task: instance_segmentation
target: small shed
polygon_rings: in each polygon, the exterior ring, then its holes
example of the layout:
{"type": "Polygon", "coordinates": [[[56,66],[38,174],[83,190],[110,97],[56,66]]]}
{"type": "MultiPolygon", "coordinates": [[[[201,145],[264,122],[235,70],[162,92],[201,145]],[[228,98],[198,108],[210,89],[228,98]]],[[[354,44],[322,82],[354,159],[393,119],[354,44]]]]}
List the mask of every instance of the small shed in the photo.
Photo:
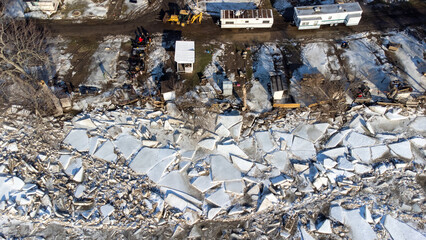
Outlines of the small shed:
{"type": "Polygon", "coordinates": [[[176,41],[175,50],[175,61],[177,64],[177,72],[184,73],[191,73],[193,70],[193,65],[195,61],[195,45],[194,41],[176,41]]]}

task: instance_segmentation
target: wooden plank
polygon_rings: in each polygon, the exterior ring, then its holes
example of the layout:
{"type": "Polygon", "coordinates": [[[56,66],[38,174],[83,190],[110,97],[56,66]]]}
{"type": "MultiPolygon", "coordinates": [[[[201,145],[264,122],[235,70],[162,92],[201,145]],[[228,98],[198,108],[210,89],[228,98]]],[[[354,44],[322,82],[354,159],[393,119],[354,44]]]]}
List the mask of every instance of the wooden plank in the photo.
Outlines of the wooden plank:
{"type": "Polygon", "coordinates": [[[273,104],[273,107],[276,108],[300,108],[300,104],[296,103],[289,103],[287,104],[273,104]]]}

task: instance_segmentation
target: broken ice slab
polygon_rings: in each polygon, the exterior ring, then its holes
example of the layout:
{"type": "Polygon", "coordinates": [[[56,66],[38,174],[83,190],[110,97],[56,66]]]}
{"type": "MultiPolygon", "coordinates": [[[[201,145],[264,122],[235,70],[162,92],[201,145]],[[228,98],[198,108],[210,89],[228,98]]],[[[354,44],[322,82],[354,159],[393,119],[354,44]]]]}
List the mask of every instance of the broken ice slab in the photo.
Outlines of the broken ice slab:
{"type": "Polygon", "coordinates": [[[227,143],[229,144],[218,144],[217,147],[217,153],[222,155],[229,159],[230,157],[230,155],[235,155],[246,159],[250,158],[245,154],[246,153],[242,150],[236,145],[232,143],[227,143]]]}
{"type": "Polygon", "coordinates": [[[85,129],[72,129],[68,134],[64,140],[63,142],[70,145],[78,151],[81,152],[88,151],[89,149],[89,138],[85,129]]]}
{"type": "Polygon", "coordinates": [[[25,184],[20,178],[16,177],[2,175],[1,177],[0,175],[0,202],[2,201],[9,200],[9,196],[20,190],[24,187],[25,184]]]}
{"type": "Polygon", "coordinates": [[[301,226],[299,226],[299,229],[301,234],[302,240],[315,240],[315,238],[314,238],[301,226]]]}
{"type": "Polygon", "coordinates": [[[241,180],[241,172],[237,169],[224,157],[220,155],[211,155],[210,158],[211,172],[213,181],[237,180],[241,180]]]}
{"type": "Polygon", "coordinates": [[[262,201],[257,210],[257,212],[260,212],[266,210],[271,207],[276,203],[278,203],[278,198],[277,200],[276,196],[271,193],[266,195],[265,195],[262,200],[262,201]]]}
{"type": "Polygon", "coordinates": [[[349,129],[338,132],[331,136],[327,142],[325,146],[325,148],[333,148],[337,146],[342,143],[343,139],[352,131],[352,129],[349,129]]]}
{"type": "Polygon", "coordinates": [[[280,175],[276,177],[274,177],[269,179],[272,185],[275,186],[290,186],[294,179],[288,176],[284,175],[280,175]]]}
{"type": "Polygon", "coordinates": [[[104,218],[108,217],[110,215],[114,212],[114,207],[111,205],[109,204],[107,204],[101,207],[100,208],[101,213],[104,218]]]}
{"type": "Polygon", "coordinates": [[[76,120],[73,120],[73,124],[75,128],[79,128],[92,129],[97,128],[97,127],[94,123],[90,117],[91,116],[85,116],[81,118],[76,120]]]}
{"type": "Polygon", "coordinates": [[[114,144],[123,155],[126,160],[136,152],[142,147],[142,143],[139,139],[129,134],[125,133],[121,135],[114,141],[114,144]]]}
{"type": "Polygon", "coordinates": [[[169,205],[180,210],[182,212],[186,211],[184,210],[188,208],[189,208],[195,211],[199,214],[203,213],[202,212],[199,208],[190,202],[179,196],[180,195],[174,192],[169,191],[167,192],[166,193],[165,202],[169,205]]]}
{"type": "Polygon", "coordinates": [[[352,171],[354,170],[354,166],[352,162],[351,162],[345,157],[342,156],[337,159],[338,163],[338,167],[337,168],[348,171],[352,171]]]}
{"type": "Polygon", "coordinates": [[[352,132],[348,134],[348,135],[344,140],[344,144],[349,146],[353,148],[365,147],[366,146],[371,146],[375,144],[376,144],[377,140],[373,138],[357,132],[352,132]]]}
{"type": "Polygon", "coordinates": [[[329,125],[328,123],[320,123],[318,124],[310,125],[306,124],[302,124],[295,128],[292,132],[293,135],[297,136],[310,141],[314,143],[316,142],[323,137],[326,132],[329,125]]]}
{"type": "Polygon", "coordinates": [[[325,158],[323,161],[323,165],[326,169],[330,169],[334,168],[337,164],[337,162],[329,158],[325,158]]]}
{"type": "Polygon", "coordinates": [[[254,164],[253,162],[246,160],[237,156],[231,155],[231,158],[233,163],[240,171],[245,173],[249,171],[252,167],[254,164]]]}
{"type": "Polygon", "coordinates": [[[162,177],[158,183],[161,186],[165,187],[182,192],[186,194],[191,195],[192,191],[191,190],[189,181],[185,175],[182,172],[178,171],[173,171],[166,174],[162,177]]]}
{"type": "Polygon", "coordinates": [[[69,163],[66,169],[65,168],[65,172],[68,176],[73,177],[76,175],[83,166],[82,165],[82,159],[80,158],[72,158],[69,163]]]}
{"type": "Polygon", "coordinates": [[[316,231],[320,233],[328,234],[332,234],[331,225],[331,221],[328,219],[327,219],[323,221],[319,221],[316,225],[316,231]]]}
{"type": "Polygon", "coordinates": [[[217,125],[222,124],[230,133],[230,134],[234,139],[238,141],[239,140],[242,127],[242,123],[243,117],[240,115],[219,115],[217,121],[217,125]]]}
{"type": "Polygon", "coordinates": [[[219,182],[212,182],[211,177],[209,176],[199,176],[201,177],[197,177],[192,183],[193,186],[198,190],[203,193],[212,188],[220,184],[219,182]]]}
{"type": "Polygon", "coordinates": [[[114,149],[114,144],[109,140],[108,140],[102,144],[93,155],[96,158],[104,160],[110,162],[114,163],[116,162],[118,157],[117,156],[114,149]]]}
{"type": "Polygon", "coordinates": [[[425,133],[426,131],[426,117],[424,116],[417,116],[415,120],[410,123],[409,126],[413,131],[420,133],[425,133]]]}
{"type": "Polygon", "coordinates": [[[268,153],[274,150],[275,149],[275,145],[272,139],[271,133],[268,131],[262,131],[260,132],[255,132],[254,135],[257,143],[260,148],[266,153],[268,153]]]}
{"type": "Polygon", "coordinates": [[[224,125],[220,124],[216,129],[215,132],[218,136],[222,137],[226,137],[230,136],[230,132],[224,125]]]}
{"type": "Polygon", "coordinates": [[[285,172],[289,170],[290,165],[290,161],[288,156],[287,151],[276,151],[272,153],[265,156],[265,160],[269,162],[280,171],[283,172],[285,172]]]}
{"type": "Polygon", "coordinates": [[[411,138],[409,141],[415,146],[419,148],[426,148],[426,139],[419,137],[413,137],[415,138],[411,138]]]}
{"type": "Polygon", "coordinates": [[[346,147],[338,147],[340,148],[335,148],[328,150],[323,151],[318,154],[317,159],[321,161],[328,157],[334,160],[335,160],[340,156],[344,156],[348,151],[346,147]]]}
{"type": "Polygon", "coordinates": [[[215,149],[216,144],[217,140],[213,138],[207,138],[205,139],[204,139],[199,142],[198,141],[198,146],[209,150],[212,151],[215,149]]]}
{"type": "Polygon", "coordinates": [[[290,150],[292,154],[299,158],[303,160],[313,158],[316,154],[316,150],[314,144],[311,142],[302,138],[295,136],[290,150]]]}
{"type": "Polygon", "coordinates": [[[241,195],[243,194],[245,189],[245,185],[243,181],[239,180],[235,181],[226,181],[224,185],[225,185],[225,188],[226,192],[232,193],[234,194],[241,195]]]}
{"type": "Polygon", "coordinates": [[[65,154],[63,155],[61,155],[58,160],[64,170],[67,168],[68,168],[68,166],[71,160],[72,156],[73,155],[65,154]]]}
{"type": "Polygon", "coordinates": [[[229,196],[225,191],[223,187],[221,187],[216,191],[206,198],[207,201],[215,205],[224,209],[228,208],[231,204],[231,200],[229,196]]]}
{"type": "Polygon", "coordinates": [[[370,166],[357,163],[357,164],[354,165],[354,169],[355,173],[360,174],[362,174],[367,173],[372,171],[372,167],[370,166]]]}
{"type": "Polygon", "coordinates": [[[79,184],[76,189],[74,193],[74,196],[77,198],[79,198],[83,196],[83,192],[85,191],[85,186],[81,184],[79,184]]]}
{"type": "Polygon", "coordinates": [[[363,217],[362,214],[361,209],[347,210],[343,209],[341,206],[335,205],[330,208],[330,218],[334,219],[339,222],[345,225],[349,228],[351,238],[355,240],[370,240],[377,239],[376,234],[371,227],[363,217]]]}
{"type": "Polygon", "coordinates": [[[350,128],[355,130],[356,131],[360,133],[365,134],[369,133],[369,131],[367,127],[367,124],[364,118],[360,115],[356,115],[352,120],[349,125],[350,128]]]}
{"type": "Polygon", "coordinates": [[[209,210],[207,215],[208,219],[212,219],[223,209],[221,208],[213,208],[209,209],[209,210]]]}
{"type": "Polygon", "coordinates": [[[388,144],[388,146],[391,150],[392,153],[396,156],[406,160],[410,160],[414,157],[413,156],[410,143],[408,140],[404,140],[404,141],[396,143],[388,144]]]}
{"type": "Polygon", "coordinates": [[[172,149],[168,149],[164,148],[161,149],[144,147],[138,152],[129,165],[130,168],[136,172],[140,174],[147,174],[149,170],[162,160],[169,157],[175,157],[176,153],[176,151],[172,149]]]}
{"type": "Polygon", "coordinates": [[[175,156],[170,156],[172,157],[166,157],[166,158],[162,160],[149,170],[147,174],[148,176],[153,182],[158,183],[162,176],[165,174],[166,170],[169,166],[175,159],[175,156]]]}

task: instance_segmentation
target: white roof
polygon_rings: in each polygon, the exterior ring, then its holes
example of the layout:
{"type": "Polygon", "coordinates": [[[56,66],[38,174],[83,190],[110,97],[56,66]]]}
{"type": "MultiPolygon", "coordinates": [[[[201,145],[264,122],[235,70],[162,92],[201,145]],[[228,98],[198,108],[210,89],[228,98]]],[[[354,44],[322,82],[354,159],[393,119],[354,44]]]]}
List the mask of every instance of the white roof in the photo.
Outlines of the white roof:
{"type": "Polygon", "coordinates": [[[194,63],[195,61],[195,45],[194,41],[176,41],[175,50],[175,61],[178,63],[194,63]]]}
{"type": "Polygon", "coordinates": [[[349,13],[358,12],[362,12],[362,9],[357,1],[353,3],[335,4],[326,5],[306,6],[294,7],[296,8],[294,8],[298,16],[309,15],[316,15],[329,14],[346,12],[349,13]]]}

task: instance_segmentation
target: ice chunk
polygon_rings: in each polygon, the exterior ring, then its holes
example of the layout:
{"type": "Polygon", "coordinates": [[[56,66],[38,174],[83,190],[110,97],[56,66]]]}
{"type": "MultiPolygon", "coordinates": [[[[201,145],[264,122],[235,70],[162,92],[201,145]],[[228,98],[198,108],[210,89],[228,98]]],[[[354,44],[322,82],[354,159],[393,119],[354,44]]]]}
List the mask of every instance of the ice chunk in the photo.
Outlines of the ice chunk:
{"type": "Polygon", "coordinates": [[[371,163],[372,160],[371,151],[370,147],[361,147],[359,148],[355,148],[351,150],[352,154],[352,156],[361,161],[365,163],[371,163]]]}
{"type": "Polygon", "coordinates": [[[323,137],[329,125],[328,123],[322,123],[313,125],[302,124],[295,128],[292,132],[294,135],[310,141],[314,143],[316,142],[323,137]]]}
{"type": "Polygon", "coordinates": [[[75,175],[74,174],[73,180],[77,182],[82,182],[83,180],[84,171],[84,167],[82,166],[75,175]]]}
{"type": "Polygon", "coordinates": [[[239,180],[240,181],[226,181],[225,184],[225,190],[228,192],[241,195],[244,193],[245,186],[243,181],[239,180]]]}
{"type": "Polygon", "coordinates": [[[87,152],[91,155],[93,155],[97,149],[100,142],[100,137],[98,136],[96,136],[89,139],[89,152],[87,152]]]}
{"type": "Polygon", "coordinates": [[[217,140],[213,138],[206,138],[208,139],[204,139],[199,142],[198,141],[198,146],[200,146],[201,147],[212,151],[215,148],[217,140]]]}
{"type": "Polygon", "coordinates": [[[171,157],[166,157],[166,158],[162,160],[149,170],[147,174],[148,176],[153,182],[158,183],[158,182],[164,174],[166,170],[169,166],[175,159],[175,156],[169,156],[171,157]]]}
{"type": "Polygon", "coordinates": [[[242,126],[242,122],[243,118],[241,115],[225,115],[221,114],[223,115],[219,115],[217,120],[217,124],[221,124],[226,128],[229,130],[230,134],[233,138],[237,140],[239,139],[242,126]]]}
{"type": "Polygon", "coordinates": [[[337,164],[338,163],[329,158],[325,158],[324,161],[324,163],[323,164],[326,169],[330,169],[336,166],[337,164]]]}
{"type": "Polygon", "coordinates": [[[221,208],[211,208],[208,212],[208,219],[212,219],[223,209],[221,208]]]}
{"type": "Polygon", "coordinates": [[[372,167],[367,165],[359,164],[358,163],[354,165],[354,169],[357,174],[362,174],[367,173],[372,171],[372,167]]]}
{"type": "Polygon", "coordinates": [[[117,155],[115,154],[114,147],[113,143],[109,140],[107,140],[107,141],[103,143],[95,153],[93,156],[99,159],[114,163],[117,161],[117,155]]]}
{"type": "Polygon", "coordinates": [[[222,137],[226,137],[230,136],[230,132],[226,127],[221,124],[216,128],[215,132],[216,134],[222,137]]]}
{"type": "Polygon", "coordinates": [[[106,205],[105,205],[101,207],[100,208],[101,213],[104,218],[109,216],[110,215],[114,212],[114,207],[112,205],[108,204],[106,205]]]}
{"type": "Polygon", "coordinates": [[[187,194],[191,195],[190,185],[188,180],[181,172],[177,171],[172,171],[161,178],[158,184],[165,187],[180,191],[187,194]]]}
{"type": "Polygon", "coordinates": [[[243,159],[237,156],[235,156],[231,155],[231,158],[234,165],[241,171],[245,173],[249,171],[253,165],[253,162],[246,160],[243,159]]]}
{"type": "Polygon", "coordinates": [[[176,193],[171,192],[167,192],[166,199],[165,197],[165,202],[171,206],[178,209],[182,212],[183,212],[188,208],[193,210],[200,214],[203,212],[197,207],[193,204],[175,194],[176,193]]]}
{"type": "Polygon", "coordinates": [[[91,129],[97,128],[97,127],[93,122],[90,117],[86,116],[77,120],[73,122],[74,127],[78,128],[82,128],[91,129]]]}
{"type": "Polygon", "coordinates": [[[123,155],[126,160],[136,152],[142,147],[142,142],[133,136],[126,133],[121,135],[114,142],[114,144],[123,155]]]}
{"type": "Polygon", "coordinates": [[[302,240],[314,240],[316,239],[312,237],[303,227],[299,227],[299,229],[301,233],[302,240]]]}
{"type": "Polygon", "coordinates": [[[275,148],[275,146],[272,140],[272,137],[269,131],[262,131],[260,132],[255,132],[255,136],[258,146],[266,153],[273,151],[275,148]]]}
{"type": "Polygon", "coordinates": [[[360,133],[368,133],[369,130],[367,129],[366,122],[362,116],[360,115],[356,115],[358,116],[355,116],[349,125],[349,127],[360,133]]]}
{"type": "Polygon", "coordinates": [[[257,210],[257,212],[260,212],[266,210],[271,207],[276,203],[278,202],[278,200],[275,195],[273,195],[272,193],[265,195],[262,201],[257,210]]]}
{"type": "Polygon", "coordinates": [[[339,157],[337,161],[338,161],[338,168],[341,169],[348,171],[353,171],[354,169],[354,165],[349,161],[348,161],[346,157],[339,157]]]}
{"type": "Polygon", "coordinates": [[[176,152],[175,150],[171,149],[160,149],[144,147],[138,152],[129,165],[134,171],[140,174],[147,174],[149,170],[153,167],[159,162],[165,158],[175,156],[176,152]]]}
{"type": "Polygon", "coordinates": [[[339,206],[332,206],[330,209],[330,217],[340,222],[348,227],[350,231],[351,238],[355,240],[372,240],[377,238],[376,234],[371,227],[362,216],[360,209],[346,210],[339,206]]]}
{"type": "Polygon", "coordinates": [[[314,157],[316,154],[316,150],[314,144],[311,142],[302,138],[295,136],[291,147],[291,152],[296,156],[302,159],[308,159],[314,157]]]}
{"type": "Polygon", "coordinates": [[[414,239],[418,240],[422,240],[426,239],[426,237],[422,235],[422,234],[406,224],[397,220],[389,215],[386,215],[382,221],[382,223],[393,239],[404,240],[410,240],[414,239]]]}
{"type": "Polygon", "coordinates": [[[15,192],[21,190],[24,186],[25,184],[20,178],[16,177],[6,176],[2,175],[1,177],[0,175],[0,202],[4,201],[5,200],[9,200],[9,196],[15,192]]]}
{"type": "Polygon", "coordinates": [[[366,146],[371,146],[375,144],[376,144],[376,139],[373,138],[359,133],[357,132],[352,132],[348,134],[349,135],[345,138],[344,143],[346,145],[348,145],[353,148],[365,147],[366,146]]]}
{"type": "Polygon", "coordinates": [[[386,112],[385,116],[390,120],[403,120],[408,118],[405,116],[400,115],[398,112],[393,111],[389,111],[387,112],[386,112]]]}
{"type": "Polygon", "coordinates": [[[265,160],[269,162],[275,167],[282,172],[288,171],[290,166],[290,161],[288,157],[288,155],[286,151],[276,151],[271,154],[269,154],[265,156],[265,160]]]}
{"type": "Polygon", "coordinates": [[[419,137],[413,137],[415,138],[411,138],[410,141],[415,146],[419,148],[426,148],[426,139],[419,137]]]}
{"type": "Polygon", "coordinates": [[[83,192],[85,191],[85,186],[81,184],[79,184],[76,189],[74,193],[74,196],[77,198],[81,198],[79,197],[83,196],[83,192]]]}
{"type": "Polygon", "coordinates": [[[410,123],[409,127],[416,132],[422,133],[426,132],[426,117],[424,116],[418,116],[414,121],[410,123]]]}
{"type": "Polygon", "coordinates": [[[211,167],[212,177],[213,181],[237,180],[241,180],[241,172],[232,165],[227,159],[222,156],[218,155],[212,155],[211,157],[210,155],[211,164],[210,162],[211,167]]]}
{"type": "Polygon", "coordinates": [[[351,129],[347,129],[340,132],[338,132],[331,137],[330,137],[325,146],[327,148],[333,148],[342,143],[343,139],[352,131],[351,129]]]}
{"type": "Polygon", "coordinates": [[[222,155],[228,158],[229,159],[231,154],[232,155],[233,155],[241,157],[246,159],[250,158],[244,153],[244,151],[240,149],[237,145],[233,144],[220,144],[218,145],[217,146],[217,152],[222,155]]]}
{"type": "Polygon", "coordinates": [[[317,227],[316,225],[317,232],[326,234],[330,234],[332,233],[331,226],[331,221],[328,219],[327,219],[323,221],[318,223],[317,227]]]}
{"type": "Polygon", "coordinates": [[[58,160],[64,170],[67,168],[70,162],[72,155],[71,155],[65,154],[67,155],[61,155],[58,160]]]}
{"type": "Polygon", "coordinates": [[[82,152],[90,150],[89,149],[89,138],[87,135],[86,130],[82,129],[72,129],[68,134],[66,138],[65,138],[63,142],[66,144],[69,144],[78,151],[82,152]]]}
{"type": "Polygon", "coordinates": [[[199,176],[201,177],[197,177],[197,178],[192,184],[196,189],[203,193],[221,183],[217,183],[212,182],[211,177],[209,176],[199,176]]]}
{"type": "Polygon", "coordinates": [[[222,208],[226,208],[230,206],[231,205],[231,201],[228,194],[225,191],[222,187],[215,192],[206,198],[206,200],[222,208]]]}
{"type": "Polygon", "coordinates": [[[338,158],[336,157],[343,156],[347,153],[347,148],[345,147],[338,147],[340,148],[336,148],[328,150],[323,151],[319,154],[318,154],[317,158],[318,160],[322,160],[328,157],[334,160],[338,158]]]}
{"type": "Polygon", "coordinates": [[[68,176],[72,177],[77,174],[82,166],[82,159],[80,158],[72,158],[68,166],[65,170],[65,172],[68,176]]]}
{"type": "Polygon", "coordinates": [[[399,157],[409,160],[413,158],[412,150],[411,149],[411,145],[409,141],[406,140],[401,142],[390,144],[388,145],[392,152],[399,157]]]}
{"type": "Polygon", "coordinates": [[[383,157],[389,152],[389,148],[385,145],[378,145],[371,147],[371,160],[374,161],[383,157]]]}

